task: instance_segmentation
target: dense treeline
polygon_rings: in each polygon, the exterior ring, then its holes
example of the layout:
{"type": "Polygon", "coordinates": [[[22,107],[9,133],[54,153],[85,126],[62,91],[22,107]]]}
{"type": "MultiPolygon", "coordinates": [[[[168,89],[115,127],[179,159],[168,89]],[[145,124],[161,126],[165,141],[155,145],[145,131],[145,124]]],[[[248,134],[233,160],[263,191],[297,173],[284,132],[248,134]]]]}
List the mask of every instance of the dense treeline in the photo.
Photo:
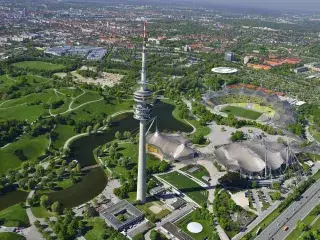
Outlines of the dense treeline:
{"type": "Polygon", "coordinates": [[[23,133],[23,127],[26,126],[26,122],[15,119],[11,119],[7,120],[0,119],[0,147],[1,147],[11,142],[17,138],[17,137],[23,133]]]}
{"type": "Polygon", "coordinates": [[[226,190],[222,190],[218,187],[215,192],[215,197],[216,201],[214,201],[213,205],[213,209],[219,223],[222,228],[228,232],[239,232],[241,228],[250,222],[256,217],[255,214],[246,211],[236,204],[232,199],[230,195],[226,190]],[[235,216],[237,216],[236,218],[235,220],[235,216]]]}

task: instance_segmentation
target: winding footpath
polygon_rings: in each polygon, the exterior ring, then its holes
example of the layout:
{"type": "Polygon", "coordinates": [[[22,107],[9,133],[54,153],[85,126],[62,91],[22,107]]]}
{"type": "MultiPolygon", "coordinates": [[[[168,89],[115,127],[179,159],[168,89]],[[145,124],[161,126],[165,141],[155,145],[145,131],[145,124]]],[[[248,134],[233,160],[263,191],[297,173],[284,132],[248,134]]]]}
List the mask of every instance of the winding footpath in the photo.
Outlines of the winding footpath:
{"type": "MultiPolygon", "coordinates": [[[[104,99],[103,98],[103,97],[99,99],[86,102],[74,108],[72,108],[72,104],[73,105],[75,100],[76,100],[85,94],[86,94],[86,91],[80,88],[80,89],[82,92],[81,94],[75,97],[72,97],[72,101],[69,103],[68,110],[64,111],[64,112],[56,114],[54,114],[50,111],[52,110],[50,108],[49,111],[50,116],[54,116],[61,115],[71,112],[80,108],[88,104],[98,102],[104,99]]],[[[64,95],[66,94],[60,92],[56,89],[53,90],[58,98],[58,93],[64,95]]]]}

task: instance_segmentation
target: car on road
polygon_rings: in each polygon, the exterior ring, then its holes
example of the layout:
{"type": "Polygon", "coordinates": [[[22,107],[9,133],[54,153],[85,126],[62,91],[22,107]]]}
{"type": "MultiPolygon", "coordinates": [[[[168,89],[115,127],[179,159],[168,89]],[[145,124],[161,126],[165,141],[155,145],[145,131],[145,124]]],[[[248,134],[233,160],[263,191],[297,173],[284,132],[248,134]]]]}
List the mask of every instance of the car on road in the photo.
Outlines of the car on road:
{"type": "Polygon", "coordinates": [[[290,228],[287,226],[283,226],[283,229],[282,227],[283,231],[286,231],[290,228]]]}

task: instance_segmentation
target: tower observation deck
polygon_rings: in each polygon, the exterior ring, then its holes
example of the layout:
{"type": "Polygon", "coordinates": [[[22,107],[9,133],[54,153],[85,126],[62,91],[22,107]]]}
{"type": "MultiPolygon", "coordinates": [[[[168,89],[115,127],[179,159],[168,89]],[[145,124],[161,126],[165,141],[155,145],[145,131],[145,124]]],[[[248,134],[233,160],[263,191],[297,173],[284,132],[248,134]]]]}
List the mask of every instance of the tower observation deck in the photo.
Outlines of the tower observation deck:
{"type": "Polygon", "coordinates": [[[134,118],[140,121],[139,142],[139,149],[138,168],[137,191],[137,200],[141,202],[145,202],[146,200],[146,139],[146,122],[150,119],[151,115],[151,108],[150,101],[152,97],[152,92],[146,88],[148,83],[146,77],[146,46],[147,38],[146,27],[146,23],[144,23],[143,45],[142,56],[142,62],[141,79],[139,83],[140,87],[134,94],[134,99],[135,103],[134,108],[134,118]]]}

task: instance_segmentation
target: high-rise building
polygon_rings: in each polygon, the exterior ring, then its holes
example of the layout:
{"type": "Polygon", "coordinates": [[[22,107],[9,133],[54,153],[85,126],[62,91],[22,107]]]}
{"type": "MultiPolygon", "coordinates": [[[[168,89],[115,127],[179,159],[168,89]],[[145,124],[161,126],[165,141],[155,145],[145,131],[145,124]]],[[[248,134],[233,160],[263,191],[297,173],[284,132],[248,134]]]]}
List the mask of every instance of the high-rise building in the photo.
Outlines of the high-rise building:
{"type": "Polygon", "coordinates": [[[148,83],[146,77],[146,46],[147,38],[146,27],[146,23],[144,23],[143,45],[142,56],[142,62],[141,79],[139,83],[140,87],[134,94],[134,99],[135,103],[134,110],[134,118],[140,121],[139,142],[138,170],[137,189],[137,195],[136,200],[144,203],[146,200],[146,190],[147,192],[146,185],[146,126],[147,120],[149,120],[151,116],[151,111],[150,100],[152,96],[152,92],[146,88],[148,83]]]}
{"type": "Polygon", "coordinates": [[[226,60],[224,61],[230,61],[231,62],[236,61],[235,53],[231,52],[226,52],[225,55],[224,59],[226,60]]]}

